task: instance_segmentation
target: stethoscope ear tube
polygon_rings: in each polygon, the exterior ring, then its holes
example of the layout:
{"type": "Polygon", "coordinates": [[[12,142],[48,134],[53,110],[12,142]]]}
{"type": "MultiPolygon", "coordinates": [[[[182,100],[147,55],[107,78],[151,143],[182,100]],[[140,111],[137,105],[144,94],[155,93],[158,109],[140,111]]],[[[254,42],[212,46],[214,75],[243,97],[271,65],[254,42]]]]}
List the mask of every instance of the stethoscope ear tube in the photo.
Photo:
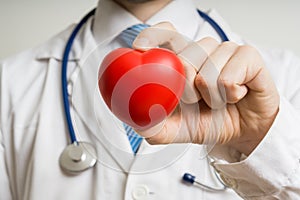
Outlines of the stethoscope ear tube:
{"type": "Polygon", "coordinates": [[[209,16],[205,13],[198,9],[197,10],[198,14],[210,24],[218,34],[222,40],[223,42],[228,41],[229,41],[229,38],[228,37],[220,26],[209,16]]]}

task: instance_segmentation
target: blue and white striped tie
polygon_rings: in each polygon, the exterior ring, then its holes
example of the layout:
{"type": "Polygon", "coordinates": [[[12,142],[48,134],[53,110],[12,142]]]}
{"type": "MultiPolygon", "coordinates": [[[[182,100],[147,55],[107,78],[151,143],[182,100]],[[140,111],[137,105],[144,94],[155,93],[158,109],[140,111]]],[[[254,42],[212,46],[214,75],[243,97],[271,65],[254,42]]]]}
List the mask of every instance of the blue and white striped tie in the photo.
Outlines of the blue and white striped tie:
{"type": "MultiPolygon", "coordinates": [[[[136,24],[138,25],[134,25],[123,31],[118,37],[125,43],[127,47],[132,47],[132,44],[137,35],[144,29],[148,27],[149,27],[149,25],[143,24],[136,24]]],[[[143,139],[143,138],[136,133],[130,126],[124,123],[124,125],[123,123],[125,129],[131,146],[134,153],[135,155],[137,151],[143,139]]]]}
{"type": "Polygon", "coordinates": [[[130,126],[124,123],[123,124],[123,125],[127,134],[128,138],[129,141],[132,149],[134,153],[135,154],[136,154],[139,147],[143,139],[143,138],[136,133],[130,126]]]}

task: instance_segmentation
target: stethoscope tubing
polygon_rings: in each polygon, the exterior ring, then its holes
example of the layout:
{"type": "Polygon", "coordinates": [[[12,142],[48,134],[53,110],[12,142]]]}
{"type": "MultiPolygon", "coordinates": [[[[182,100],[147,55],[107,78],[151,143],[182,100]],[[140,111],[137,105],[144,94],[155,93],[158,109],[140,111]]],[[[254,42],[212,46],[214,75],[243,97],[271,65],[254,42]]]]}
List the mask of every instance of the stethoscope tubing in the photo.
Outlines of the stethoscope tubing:
{"type": "Polygon", "coordinates": [[[223,30],[218,24],[218,23],[205,13],[198,9],[197,10],[198,14],[210,24],[218,34],[222,41],[224,42],[229,41],[229,38],[228,37],[223,30]]]}
{"type": "Polygon", "coordinates": [[[74,29],[69,38],[66,44],[66,45],[63,56],[62,65],[62,71],[61,75],[62,85],[62,93],[63,97],[64,111],[66,118],[68,129],[69,134],[71,142],[72,143],[77,143],[77,140],[72,121],[70,110],[70,104],[68,96],[67,69],[68,61],[72,46],[76,36],[82,27],[87,21],[89,18],[95,14],[96,9],[93,9],[85,16],[82,19],[74,29]]]}

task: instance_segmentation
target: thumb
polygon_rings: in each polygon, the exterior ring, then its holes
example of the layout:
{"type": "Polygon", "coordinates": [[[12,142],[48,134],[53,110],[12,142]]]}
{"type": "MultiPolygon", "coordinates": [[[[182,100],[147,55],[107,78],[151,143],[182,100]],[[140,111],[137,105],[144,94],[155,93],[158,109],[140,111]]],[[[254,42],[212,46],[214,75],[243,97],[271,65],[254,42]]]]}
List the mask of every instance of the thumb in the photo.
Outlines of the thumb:
{"type": "Polygon", "coordinates": [[[188,42],[182,35],[178,33],[172,24],[168,22],[162,22],[157,24],[143,30],[136,38],[133,43],[133,48],[136,49],[143,51],[150,50],[148,49],[159,47],[170,49],[176,53],[180,52],[183,48],[187,46],[188,42]]]}

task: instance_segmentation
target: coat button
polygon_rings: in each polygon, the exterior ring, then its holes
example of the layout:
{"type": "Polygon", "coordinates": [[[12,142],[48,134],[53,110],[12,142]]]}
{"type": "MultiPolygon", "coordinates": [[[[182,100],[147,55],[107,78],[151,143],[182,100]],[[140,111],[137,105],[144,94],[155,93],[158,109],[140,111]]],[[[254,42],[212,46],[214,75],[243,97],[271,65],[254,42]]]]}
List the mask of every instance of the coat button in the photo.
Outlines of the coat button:
{"type": "Polygon", "coordinates": [[[237,188],[237,184],[236,180],[233,179],[226,176],[222,173],[220,173],[220,176],[223,182],[226,186],[230,188],[235,189],[237,188]]]}
{"type": "Polygon", "coordinates": [[[147,199],[149,194],[149,190],[147,186],[143,185],[137,185],[132,191],[132,196],[134,200],[145,200],[147,199]]]}

